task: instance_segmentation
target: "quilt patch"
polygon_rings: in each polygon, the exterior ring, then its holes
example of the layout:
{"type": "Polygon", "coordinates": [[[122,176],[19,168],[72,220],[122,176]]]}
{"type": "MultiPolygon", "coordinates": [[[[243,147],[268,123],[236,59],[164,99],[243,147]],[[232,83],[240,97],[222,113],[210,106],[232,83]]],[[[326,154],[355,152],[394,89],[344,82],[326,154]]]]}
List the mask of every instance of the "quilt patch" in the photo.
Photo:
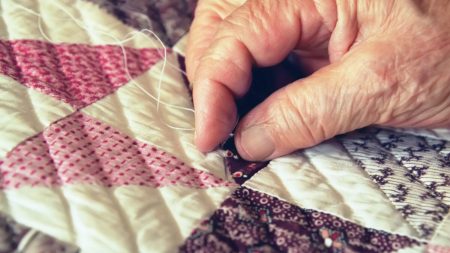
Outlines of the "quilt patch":
{"type": "Polygon", "coordinates": [[[449,165],[445,163],[445,158],[439,155],[425,140],[412,135],[404,135],[384,130],[366,129],[341,137],[341,141],[350,154],[361,167],[368,173],[375,183],[379,185],[398,210],[412,226],[416,228],[420,235],[425,238],[430,238],[437,227],[450,210],[447,196],[450,183],[450,174],[449,165]]]}
{"type": "Polygon", "coordinates": [[[0,73],[11,77],[28,87],[36,89],[70,104],[75,108],[79,109],[96,101],[109,94],[130,81],[128,75],[132,78],[136,77],[149,69],[157,62],[162,59],[163,54],[161,50],[148,48],[144,49],[124,48],[126,61],[121,47],[112,45],[104,45],[98,46],[78,44],[54,44],[42,41],[32,40],[17,40],[13,41],[0,41],[0,73]]]}
{"type": "Polygon", "coordinates": [[[229,137],[222,147],[224,150],[224,156],[225,164],[226,168],[235,182],[241,185],[250,178],[256,173],[260,170],[267,166],[268,162],[250,162],[245,160],[240,157],[235,147],[234,142],[234,137],[229,137]]]}
{"type": "Polygon", "coordinates": [[[53,124],[42,133],[24,142],[7,155],[0,168],[2,177],[1,188],[19,188],[25,186],[45,186],[49,187],[75,183],[96,184],[108,187],[126,185],[139,185],[157,188],[169,185],[181,185],[194,188],[202,188],[226,186],[233,186],[234,184],[217,177],[210,173],[198,170],[188,166],[183,162],[179,161],[176,157],[148,144],[132,139],[109,126],[95,119],[78,112],[64,119],[53,124]]]}
{"type": "Polygon", "coordinates": [[[406,237],[366,228],[322,212],[301,208],[268,195],[244,187],[240,187],[231,197],[224,201],[222,205],[209,219],[202,222],[200,226],[194,231],[181,248],[181,252],[334,252],[395,252],[400,249],[420,245],[416,240],[406,237]]]}

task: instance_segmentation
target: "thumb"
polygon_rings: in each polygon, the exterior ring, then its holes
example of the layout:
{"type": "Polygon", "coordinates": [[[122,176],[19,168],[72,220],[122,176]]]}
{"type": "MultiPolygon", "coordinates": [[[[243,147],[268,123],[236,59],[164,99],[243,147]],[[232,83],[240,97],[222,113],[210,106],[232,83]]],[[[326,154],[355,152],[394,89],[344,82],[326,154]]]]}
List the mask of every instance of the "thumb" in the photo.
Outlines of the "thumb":
{"type": "Polygon", "coordinates": [[[331,64],[321,69],[308,78],[298,80],[274,93],[245,116],[238,127],[235,141],[238,151],[243,158],[249,160],[269,160],[301,148],[310,147],[336,135],[379,122],[385,115],[385,103],[389,93],[389,87],[383,84],[383,77],[376,73],[386,73],[379,68],[383,66],[372,60],[366,54],[359,57],[355,56],[345,57],[345,60],[331,64]]]}

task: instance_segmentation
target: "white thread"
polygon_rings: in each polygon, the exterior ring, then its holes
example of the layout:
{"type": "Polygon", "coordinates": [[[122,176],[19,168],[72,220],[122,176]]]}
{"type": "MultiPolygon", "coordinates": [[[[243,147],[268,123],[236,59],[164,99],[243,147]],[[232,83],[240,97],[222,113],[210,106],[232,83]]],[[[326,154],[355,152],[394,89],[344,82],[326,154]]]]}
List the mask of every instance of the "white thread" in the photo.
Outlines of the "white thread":
{"type": "MultiPolygon", "coordinates": [[[[131,37],[121,40],[111,35],[107,32],[99,30],[95,31],[111,38],[119,45],[122,51],[124,62],[124,67],[128,80],[136,86],[148,96],[156,101],[156,110],[159,114],[159,108],[161,104],[168,107],[188,111],[195,112],[195,110],[191,108],[180,106],[170,104],[161,100],[161,92],[162,80],[164,76],[164,72],[167,64],[168,65],[185,75],[187,74],[182,70],[167,61],[167,48],[161,40],[153,31],[147,29],[143,29],[140,31],[133,31],[127,34],[126,33],[126,37],[133,33],[131,37]],[[160,72],[160,76],[158,79],[158,93],[156,97],[147,91],[138,83],[131,76],[128,69],[126,53],[125,47],[122,45],[126,42],[132,39],[137,35],[141,33],[147,35],[143,32],[147,32],[156,38],[163,48],[164,52],[164,56],[159,52],[160,56],[164,58],[162,68],[160,72]]],[[[19,4],[13,3],[18,7],[38,17],[38,27],[41,34],[44,38],[50,42],[54,43],[46,34],[43,29],[41,19],[42,19],[42,15],[26,7],[19,4]]],[[[87,31],[92,31],[92,29],[85,26],[79,21],[70,13],[58,4],[55,1],[55,5],[73,20],[77,26],[87,31]]],[[[162,121],[166,126],[175,130],[188,131],[194,131],[196,128],[183,128],[170,125],[162,121]]],[[[148,38],[154,47],[154,42],[147,36],[144,38],[148,38]]]]}
{"type": "MultiPolygon", "coordinates": [[[[55,42],[50,39],[43,30],[41,21],[42,19],[42,15],[30,9],[19,4],[14,4],[18,7],[34,15],[39,17],[38,22],[38,27],[41,34],[44,38],[50,42],[55,43],[55,42]]],[[[86,28],[82,25],[79,24],[83,22],[81,22],[74,17],[68,12],[60,6],[57,6],[61,9],[68,15],[71,20],[75,21],[76,24],[80,27],[85,30],[89,30],[89,28],[86,28]]],[[[121,44],[122,44],[129,41],[129,40],[133,39],[132,37],[121,41],[114,37],[113,37],[106,32],[108,31],[101,31],[101,33],[106,34],[106,35],[111,37],[121,44]]],[[[187,77],[187,73],[173,64],[168,61],[167,65],[178,71],[187,77]]],[[[164,45],[157,35],[152,32],[153,34],[161,43],[164,47],[164,45]]],[[[126,38],[130,33],[135,33],[140,32],[138,31],[132,31],[125,35],[126,38]]],[[[153,47],[155,45],[153,41],[150,41],[153,47]]],[[[59,18],[63,20],[67,20],[69,18],[59,18]]],[[[142,29],[141,31],[147,30],[151,32],[150,30],[146,29],[142,29]]],[[[150,28],[150,22],[148,22],[149,26],[150,28]]],[[[163,54],[162,56],[160,52],[160,56],[163,57],[163,54]]],[[[144,14],[136,13],[142,15],[144,14]]]]}
{"type": "MultiPolygon", "coordinates": [[[[134,11],[129,11],[132,12],[132,15],[139,16],[146,21],[147,25],[147,27],[152,27],[152,25],[149,18],[145,15],[141,13],[134,11]]],[[[185,71],[170,63],[170,60],[167,64],[180,72],[185,76],[187,77],[187,73],[185,71]]]]}
{"type": "Polygon", "coordinates": [[[32,229],[25,233],[25,234],[23,238],[20,242],[18,246],[17,245],[18,252],[24,252],[28,247],[32,241],[39,233],[37,230],[32,229]]]}
{"type": "MultiPolygon", "coordinates": [[[[172,64],[166,60],[167,56],[167,49],[164,44],[161,40],[153,31],[147,29],[143,29],[139,31],[131,31],[124,36],[127,37],[131,34],[135,34],[134,35],[124,40],[120,40],[113,36],[104,32],[100,33],[105,34],[116,41],[116,44],[119,44],[122,50],[125,60],[125,71],[129,80],[133,83],[135,83],[128,70],[126,58],[126,52],[124,49],[123,44],[133,39],[137,34],[141,33],[148,32],[157,39],[159,43],[163,46],[164,50],[164,56],[158,51],[161,57],[165,59],[164,63],[172,67],[177,70],[184,75],[187,76],[186,72],[172,64]]],[[[21,5],[15,4],[20,8],[25,10],[34,15],[39,17],[38,20],[38,25],[39,31],[44,38],[48,41],[52,43],[57,43],[49,38],[42,28],[42,15],[36,12],[21,5]]],[[[159,104],[163,104],[167,106],[190,111],[194,112],[194,110],[187,107],[175,106],[167,103],[163,103],[145,90],[138,84],[137,85],[140,89],[153,99],[159,101],[157,105],[158,110],[159,104]]],[[[80,27],[85,30],[89,30],[89,29],[80,24],[78,20],[65,10],[59,6],[58,7],[62,10],[80,27]]],[[[162,78],[160,78],[158,84],[160,89],[160,83],[162,78]]],[[[164,75],[165,64],[162,71],[164,75]]],[[[154,45],[153,41],[149,42],[154,45]]]]}
{"type": "MultiPolygon", "coordinates": [[[[185,76],[187,76],[187,73],[176,66],[167,61],[167,50],[164,44],[158,36],[153,32],[147,29],[143,29],[142,31],[147,31],[155,37],[156,37],[159,43],[163,46],[164,50],[164,56],[158,51],[161,57],[164,57],[164,64],[162,69],[160,73],[160,77],[158,83],[158,97],[156,98],[150,93],[147,91],[132,78],[127,67],[126,52],[123,44],[134,38],[139,32],[134,31],[129,33],[125,35],[125,39],[121,41],[117,38],[104,31],[99,32],[112,38],[116,41],[116,42],[121,48],[124,58],[124,66],[128,79],[134,84],[143,92],[152,99],[157,101],[157,112],[159,112],[159,104],[172,108],[190,111],[195,113],[195,109],[170,104],[162,101],[160,99],[161,84],[164,73],[165,67],[167,65],[181,73],[185,76]],[[135,34],[127,39],[130,34],[135,34]]],[[[34,15],[38,16],[38,22],[39,30],[44,38],[50,42],[54,43],[45,33],[42,28],[42,21],[41,23],[42,15],[37,13],[30,9],[19,4],[14,4],[24,10],[34,15]]],[[[62,7],[55,3],[58,7],[60,9],[65,13],[81,28],[87,31],[91,31],[90,28],[86,28],[85,26],[62,7]]],[[[163,121],[162,122],[168,127],[175,130],[188,131],[195,131],[195,128],[183,128],[172,126],[163,121]]],[[[224,163],[225,176],[226,180],[229,180],[229,176],[228,171],[224,163]]],[[[181,143],[184,143],[196,148],[192,143],[186,141],[180,140],[181,143]]],[[[238,117],[237,119],[234,129],[240,119],[238,117]]],[[[153,145],[160,148],[164,148],[158,145],[152,144],[153,145]]],[[[151,43],[154,47],[154,42],[150,40],[151,43]]],[[[146,34],[142,32],[144,35],[146,34]]]]}

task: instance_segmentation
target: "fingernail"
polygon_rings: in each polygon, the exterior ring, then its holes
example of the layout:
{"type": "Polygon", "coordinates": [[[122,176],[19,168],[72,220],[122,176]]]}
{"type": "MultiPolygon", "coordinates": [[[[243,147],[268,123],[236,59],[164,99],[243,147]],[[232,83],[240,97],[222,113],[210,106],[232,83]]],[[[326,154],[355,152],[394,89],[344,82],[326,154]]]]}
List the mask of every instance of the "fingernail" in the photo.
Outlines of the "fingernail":
{"type": "Polygon", "coordinates": [[[256,161],[266,160],[269,156],[273,154],[275,147],[273,140],[263,125],[256,125],[248,127],[241,132],[240,145],[249,158],[256,161]]]}

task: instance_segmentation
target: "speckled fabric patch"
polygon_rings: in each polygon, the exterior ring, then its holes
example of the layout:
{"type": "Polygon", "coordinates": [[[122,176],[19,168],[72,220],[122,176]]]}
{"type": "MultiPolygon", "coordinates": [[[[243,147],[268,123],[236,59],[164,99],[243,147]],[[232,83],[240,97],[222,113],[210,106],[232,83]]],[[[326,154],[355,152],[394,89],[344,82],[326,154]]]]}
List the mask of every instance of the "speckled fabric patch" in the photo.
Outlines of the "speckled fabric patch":
{"type": "Polygon", "coordinates": [[[268,195],[241,186],[231,197],[224,201],[220,208],[207,220],[203,221],[200,226],[194,231],[181,248],[181,252],[337,252],[395,252],[400,249],[416,246],[421,243],[411,238],[362,227],[354,223],[343,220],[335,216],[317,211],[302,208],[268,195]]]}

